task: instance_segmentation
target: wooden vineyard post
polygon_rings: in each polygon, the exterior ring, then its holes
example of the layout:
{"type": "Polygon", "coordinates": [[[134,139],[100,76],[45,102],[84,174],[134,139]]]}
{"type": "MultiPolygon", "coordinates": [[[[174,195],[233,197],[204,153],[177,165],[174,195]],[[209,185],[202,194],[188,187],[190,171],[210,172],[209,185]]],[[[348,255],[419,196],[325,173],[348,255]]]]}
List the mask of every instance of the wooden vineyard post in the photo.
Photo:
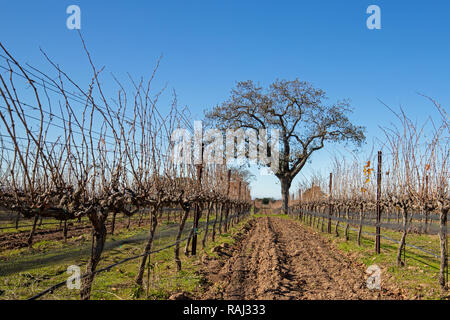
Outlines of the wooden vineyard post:
{"type": "Polygon", "coordinates": [[[448,245],[447,226],[447,222],[448,208],[441,208],[440,217],[440,229],[439,233],[440,243],[440,263],[439,282],[442,289],[446,291],[448,288],[448,245]]]}
{"type": "MultiPolygon", "coordinates": [[[[231,171],[229,168],[227,175],[227,197],[228,199],[230,195],[230,191],[231,175],[231,171]]],[[[230,204],[226,205],[225,218],[225,232],[228,232],[228,220],[230,205],[228,205],[230,204]]]]}
{"type": "Polygon", "coordinates": [[[68,231],[67,220],[64,220],[63,235],[64,239],[64,243],[68,242],[67,241],[67,235],[68,231]]]}
{"type": "Polygon", "coordinates": [[[301,222],[302,220],[302,198],[301,189],[299,189],[298,192],[298,201],[299,199],[298,205],[299,203],[298,208],[298,217],[301,222]]]}
{"type": "Polygon", "coordinates": [[[382,153],[380,150],[378,153],[378,158],[377,179],[377,191],[376,212],[377,216],[376,217],[376,233],[375,250],[377,254],[380,254],[381,250],[381,229],[380,225],[381,221],[381,179],[382,159],[382,153]]]}
{"type": "MultiPolygon", "coordinates": [[[[241,180],[239,180],[238,193],[238,201],[242,200],[241,199],[241,180]]],[[[241,211],[240,213],[240,211],[241,209],[239,204],[237,214],[236,221],[239,222],[240,216],[241,211]]]]}
{"type": "Polygon", "coordinates": [[[331,204],[332,198],[332,173],[330,173],[329,186],[329,209],[328,226],[327,231],[330,235],[331,233],[331,224],[332,206],[332,202],[331,204]]]}
{"type": "MultiPolygon", "coordinates": [[[[429,178],[428,174],[426,174],[425,191],[425,199],[428,199],[428,190],[429,178]]],[[[425,215],[425,232],[427,235],[428,231],[428,212],[426,209],[424,213],[425,215]]]]}
{"type": "Polygon", "coordinates": [[[19,225],[20,217],[20,213],[18,212],[16,217],[15,224],[15,229],[18,229],[19,225]]]}
{"type": "MultiPolygon", "coordinates": [[[[196,255],[197,241],[198,226],[200,213],[200,206],[198,203],[195,206],[194,219],[194,232],[192,240],[192,249],[191,251],[194,256],[196,255]]],[[[196,165],[197,171],[198,183],[201,189],[202,173],[202,165],[200,164],[196,165]]]]}

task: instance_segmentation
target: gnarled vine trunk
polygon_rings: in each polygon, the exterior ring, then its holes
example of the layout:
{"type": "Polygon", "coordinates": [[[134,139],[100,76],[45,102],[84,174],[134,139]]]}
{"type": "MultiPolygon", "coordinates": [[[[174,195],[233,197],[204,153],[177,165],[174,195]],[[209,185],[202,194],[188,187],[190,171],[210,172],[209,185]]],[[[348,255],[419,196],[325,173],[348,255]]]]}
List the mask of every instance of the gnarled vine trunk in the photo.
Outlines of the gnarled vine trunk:
{"type": "Polygon", "coordinates": [[[400,242],[397,254],[397,262],[398,266],[402,266],[404,265],[404,261],[402,261],[401,256],[402,252],[404,249],[406,240],[407,232],[408,213],[406,208],[402,208],[402,217],[403,225],[402,223],[403,231],[402,236],[400,242]]]}
{"type": "Polygon", "coordinates": [[[91,221],[93,226],[92,239],[91,256],[88,262],[86,270],[86,276],[82,280],[80,295],[81,300],[90,300],[91,290],[92,285],[95,275],[95,271],[101,257],[106,239],[107,230],[105,224],[106,214],[99,213],[95,213],[90,213],[89,218],[91,221]]]}
{"type": "Polygon", "coordinates": [[[359,219],[359,225],[357,241],[359,247],[361,244],[361,239],[363,223],[363,217],[364,205],[362,205],[360,206],[359,219]]]}
{"type": "Polygon", "coordinates": [[[448,289],[446,285],[446,275],[445,273],[448,267],[448,251],[447,244],[448,246],[447,239],[447,218],[449,207],[441,209],[440,215],[440,231],[439,235],[440,239],[440,266],[439,281],[440,285],[443,290],[448,289]]]}
{"type": "Polygon", "coordinates": [[[111,232],[112,236],[114,233],[115,228],[116,214],[118,213],[114,212],[113,215],[112,219],[111,232]]]}
{"type": "Polygon", "coordinates": [[[190,207],[185,207],[184,210],[179,227],[179,229],[176,238],[176,244],[174,250],[176,267],[178,272],[181,271],[182,265],[181,266],[181,261],[179,257],[180,242],[182,233],[188,216],[190,211],[190,207]]]}
{"type": "Polygon", "coordinates": [[[29,236],[27,240],[27,245],[28,243],[29,248],[32,248],[33,238],[35,233],[37,222],[39,218],[39,216],[37,213],[34,217],[32,228],[30,232],[29,236]]]}
{"type": "Polygon", "coordinates": [[[207,214],[206,220],[205,231],[202,241],[202,248],[204,249],[206,245],[206,241],[208,236],[209,224],[210,220],[210,216],[213,205],[213,204],[211,201],[208,205],[207,214]]]}
{"type": "Polygon", "coordinates": [[[146,246],[144,250],[143,255],[139,269],[138,274],[136,277],[135,281],[139,288],[142,288],[143,281],[143,277],[145,270],[145,266],[148,258],[148,262],[150,262],[150,254],[154,237],[156,230],[158,222],[157,213],[158,208],[152,208],[151,217],[151,224],[149,238],[148,238],[146,246]]]}
{"type": "Polygon", "coordinates": [[[349,212],[350,208],[348,207],[346,207],[346,212],[345,214],[347,221],[345,228],[345,240],[347,241],[349,240],[349,236],[348,232],[349,228],[349,212]]]}
{"type": "Polygon", "coordinates": [[[215,219],[213,223],[212,236],[211,235],[213,243],[215,241],[216,229],[216,224],[218,220],[218,213],[219,215],[218,210],[219,210],[218,207],[218,203],[215,203],[214,207],[215,209],[215,219]]]}
{"type": "Polygon", "coordinates": [[[335,236],[338,237],[339,237],[339,230],[340,210],[340,206],[338,206],[337,209],[337,218],[335,226],[335,236]]]}

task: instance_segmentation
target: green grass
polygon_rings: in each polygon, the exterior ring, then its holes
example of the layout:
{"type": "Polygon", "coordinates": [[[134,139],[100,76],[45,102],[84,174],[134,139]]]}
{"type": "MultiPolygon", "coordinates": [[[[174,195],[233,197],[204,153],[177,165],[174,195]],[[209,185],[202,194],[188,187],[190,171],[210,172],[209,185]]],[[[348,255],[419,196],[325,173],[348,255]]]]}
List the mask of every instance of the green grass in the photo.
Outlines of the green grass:
{"type": "MultiPolygon", "coordinates": [[[[19,223],[19,227],[17,230],[15,227],[15,222],[0,222],[0,228],[8,228],[6,229],[0,229],[0,235],[7,234],[22,232],[26,231],[28,232],[32,230],[33,219],[26,219],[22,218],[19,223]]],[[[60,228],[60,220],[55,219],[51,218],[46,218],[42,220],[42,225],[39,226],[39,219],[36,225],[36,230],[54,230],[61,233],[64,223],[63,221],[60,228]]],[[[75,227],[81,225],[90,225],[89,219],[86,217],[81,218],[81,224],[76,220],[69,220],[68,223],[72,223],[74,225],[68,228],[75,227]]],[[[120,222],[127,222],[129,217],[122,216],[116,216],[116,224],[120,222]]],[[[141,218],[138,216],[131,218],[131,221],[136,222],[141,218]]],[[[176,223],[177,222],[169,221],[171,222],[163,221],[164,224],[176,223]]],[[[145,215],[144,219],[148,219],[149,217],[145,215]]],[[[111,217],[108,222],[112,221],[111,217]]],[[[173,218],[173,216],[170,217],[173,218]]]]}
{"type": "MultiPolygon", "coordinates": [[[[349,229],[349,242],[344,239],[344,223],[340,223],[339,230],[340,237],[335,237],[335,222],[332,226],[332,234],[324,233],[320,232],[320,223],[318,228],[311,227],[302,222],[303,226],[317,232],[327,239],[337,248],[356,257],[356,258],[367,266],[377,264],[382,269],[384,276],[397,286],[406,289],[409,298],[432,299],[441,299],[449,294],[441,291],[438,281],[439,271],[439,261],[438,259],[420,251],[410,247],[406,247],[406,265],[402,267],[397,266],[397,256],[398,244],[383,238],[381,240],[381,254],[376,254],[374,248],[375,236],[362,234],[360,247],[357,243],[357,231],[349,229]]],[[[431,235],[408,234],[406,240],[407,243],[430,250],[435,252],[439,252],[439,236],[431,235]]],[[[401,239],[401,233],[382,229],[381,235],[397,240],[401,239]]],[[[362,230],[365,232],[374,233],[376,228],[364,226],[362,230]]],[[[324,230],[326,230],[326,221],[324,230]]]]}
{"type": "MultiPolygon", "coordinates": [[[[216,258],[218,255],[212,249],[224,243],[232,245],[237,241],[235,236],[250,218],[259,218],[267,215],[255,214],[232,227],[228,232],[221,235],[217,234],[214,242],[208,240],[206,248],[201,249],[202,233],[198,238],[198,255],[188,257],[183,254],[185,243],[180,244],[180,256],[183,268],[181,272],[176,272],[173,247],[151,255],[150,268],[150,279],[144,274],[144,290],[137,296],[134,281],[141,259],[129,261],[97,275],[92,288],[92,300],[147,299],[166,299],[172,294],[178,292],[190,292],[195,296],[203,291],[204,280],[200,274],[200,259],[203,253],[216,258]],[[147,280],[149,285],[147,294],[147,280]]],[[[338,249],[354,257],[366,265],[379,264],[387,280],[407,289],[410,298],[416,297],[424,299],[438,299],[442,297],[438,282],[439,260],[407,247],[405,267],[397,267],[396,262],[397,244],[383,239],[380,256],[374,253],[374,241],[372,236],[363,235],[361,247],[356,244],[357,232],[349,230],[350,239],[346,242],[343,236],[343,230],[341,229],[339,238],[325,233],[319,233],[330,241],[338,249]]],[[[66,280],[69,276],[66,272],[68,266],[72,264],[80,265],[83,272],[89,255],[83,255],[41,267],[29,268],[28,270],[0,278],[0,299],[26,299],[58,282],[66,280]]],[[[1,253],[1,258],[10,263],[29,260],[39,256],[51,256],[57,252],[73,252],[76,248],[90,245],[90,235],[86,234],[80,239],[70,239],[66,245],[61,241],[44,241],[35,245],[33,250],[21,249],[1,253]]],[[[138,243],[127,243],[104,252],[98,269],[132,256],[142,253],[144,242],[138,243]]],[[[439,245],[439,239],[435,236],[410,234],[407,238],[408,243],[437,250],[439,245]]],[[[79,299],[79,290],[69,290],[65,286],[47,295],[43,299],[79,299]]],[[[138,228],[124,229],[113,236],[114,240],[126,239],[143,232],[148,232],[148,225],[138,228]]],[[[175,235],[156,239],[153,246],[154,249],[173,243],[175,235]]],[[[399,239],[400,233],[383,230],[382,234],[395,239],[399,239]]],[[[175,228],[177,224],[172,222],[160,224],[161,230],[175,228]]],[[[278,214],[270,216],[291,219],[288,215],[278,214]]],[[[374,228],[364,227],[363,231],[372,232],[374,228]]],[[[187,226],[185,234],[190,232],[187,226]]]]}
{"type": "MultiPolygon", "coordinates": [[[[37,256],[42,257],[67,253],[79,250],[84,246],[88,246],[90,244],[91,236],[91,232],[86,229],[86,233],[78,236],[69,237],[66,242],[59,240],[43,240],[34,242],[32,248],[25,247],[16,249],[3,250],[0,254],[0,264],[4,261],[9,261],[13,262],[33,259],[37,256]]],[[[113,241],[122,240],[137,234],[147,231],[149,227],[143,226],[139,227],[133,227],[128,230],[125,229],[117,230],[113,236],[108,235],[107,241],[111,240],[113,241]]]]}
{"type": "MultiPolygon", "coordinates": [[[[8,228],[6,229],[0,229],[0,235],[27,231],[28,232],[32,230],[33,219],[26,219],[22,218],[19,222],[19,227],[17,230],[15,227],[15,222],[9,222],[5,223],[5,222],[0,223],[0,228],[8,228]]],[[[61,228],[59,227],[60,221],[52,218],[47,218],[42,221],[42,225],[39,226],[39,219],[36,225],[36,230],[57,230],[62,232],[62,228],[64,224],[64,222],[61,223],[61,228]]],[[[67,222],[72,223],[75,226],[79,225],[78,221],[73,220],[67,222]]],[[[86,217],[81,220],[82,223],[88,223],[89,221],[86,217]]]]}
{"type": "MultiPolygon", "coordinates": [[[[97,300],[144,299],[167,299],[171,294],[179,292],[189,292],[195,295],[202,290],[204,279],[199,273],[200,265],[200,257],[204,254],[212,254],[212,248],[225,242],[230,244],[234,242],[232,235],[245,223],[241,221],[238,225],[231,228],[228,233],[220,235],[216,234],[216,242],[208,241],[205,249],[201,250],[202,233],[198,238],[198,254],[194,257],[184,255],[185,242],[180,244],[180,258],[182,262],[182,271],[177,273],[174,260],[174,248],[172,247],[151,255],[150,266],[150,278],[147,278],[148,272],[144,276],[144,289],[139,294],[133,280],[137,274],[140,263],[140,258],[118,265],[110,270],[96,275],[92,289],[91,299],[97,300]],[[149,283],[147,296],[147,282],[149,283]]],[[[69,276],[66,272],[68,266],[74,264],[80,266],[83,273],[90,254],[82,254],[75,257],[49,264],[42,267],[30,267],[26,271],[0,277],[0,299],[26,299],[47,288],[59,282],[66,280],[69,276]]],[[[70,253],[83,246],[90,246],[90,234],[85,234],[82,239],[71,239],[65,244],[61,241],[45,241],[41,243],[36,243],[32,250],[25,248],[1,253],[1,258],[9,264],[32,260],[37,257],[42,258],[52,258],[52,255],[70,253]]],[[[137,243],[125,243],[120,246],[103,252],[101,261],[97,270],[124,259],[141,254],[145,245],[145,241],[137,243]]],[[[79,299],[79,290],[69,290],[65,285],[42,299],[79,299]]],[[[143,232],[148,232],[148,225],[144,227],[120,230],[112,239],[116,240],[127,239],[143,232]]],[[[176,233],[155,239],[153,249],[161,248],[175,242],[176,233]]],[[[177,230],[177,223],[166,223],[162,222],[158,231],[172,229],[177,230]]],[[[190,228],[186,226],[183,237],[188,234],[190,228]]],[[[203,227],[199,230],[203,233],[203,227]]]]}
{"type": "MultiPolygon", "coordinates": [[[[80,265],[83,272],[89,256],[83,256],[74,260],[33,269],[4,277],[0,277],[0,288],[3,292],[0,299],[25,299],[61,281],[66,280],[70,276],[66,272],[68,266],[72,264],[80,265]]],[[[170,272],[174,270],[173,253],[173,248],[151,255],[151,281],[152,285],[149,291],[149,296],[155,298],[167,298],[169,294],[182,288],[193,290],[198,277],[193,274],[191,266],[186,262],[190,259],[181,254],[183,269],[182,273],[170,272]]],[[[137,273],[140,262],[139,258],[117,266],[96,276],[92,291],[92,299],[129,299],[133,297],[134,286],[133,281],[137,273]]],[[[142,254],[144,243],[137,244],[125,244],[120,247],[104,252],[97,270],[126,258],[142,254]]],[[[69,290],[65,286],[46,296],[45,299],[79,299],[79,290],[69,290]]],[[[174,236],[155,240],[154,248],[162,247],[175,241],[174,236]]],[[[146,298],[146,294],[138,298],[146,298]]],[[[184,248],[182,243],[181,248],[184,248]]]]}

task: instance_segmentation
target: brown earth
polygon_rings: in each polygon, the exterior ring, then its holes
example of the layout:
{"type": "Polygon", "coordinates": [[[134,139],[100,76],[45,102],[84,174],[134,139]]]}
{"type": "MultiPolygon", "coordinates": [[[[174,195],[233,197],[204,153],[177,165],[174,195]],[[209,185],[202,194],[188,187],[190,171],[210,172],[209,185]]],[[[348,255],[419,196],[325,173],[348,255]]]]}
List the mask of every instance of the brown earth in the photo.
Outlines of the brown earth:
{"type": "Polygon", "coordinates": [[[203,259],[203,273],[210,285],[201,299],[243,299],[250,300],[265,299],[269,300],[288,299],[402,299],[403,295],[399,289],[391,289],[382,281],[382,290],[369,290],[366,286],[366,280],[368,276],[365,272],[366,267],[343,254],[326,240],[316,233],[291,220],[273,217],[266,217],[258,219],[253,219],[244,228],[244,234],[240,233],[237,236],[239,240],[233,248],[223,245],[214,250],[219,253],[220,259],[203,259]]]}

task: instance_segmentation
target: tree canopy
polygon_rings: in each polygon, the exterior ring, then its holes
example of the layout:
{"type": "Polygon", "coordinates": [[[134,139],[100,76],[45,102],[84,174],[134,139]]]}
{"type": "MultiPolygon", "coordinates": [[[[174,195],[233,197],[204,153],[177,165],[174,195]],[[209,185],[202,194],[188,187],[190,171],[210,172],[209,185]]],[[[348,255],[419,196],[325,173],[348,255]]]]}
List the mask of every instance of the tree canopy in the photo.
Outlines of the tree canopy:
{"type": "Polygon", "coordinates": [[[348,99],[341,100],[331,104],[327,104],[326,93],[307,82],[296,79],[292,81],[284,80],[276,80],[268,88],[264,88],[251,81],[238,82],[228,99],[219,105],[205,112],[206,119],[221,129],[254,129],[254,130],[275,128],[280,130],[280,145],[279,170],[274,174],[280,179],[284,203],[283,207],[286,211],[290,185],[295,177],[301,170],[314,152],[323,148],[326,142],[351,142],[359,145],[365,140],[364,127],[355,125],[350,122],[348,116],[353,110],[348,99]]]}

